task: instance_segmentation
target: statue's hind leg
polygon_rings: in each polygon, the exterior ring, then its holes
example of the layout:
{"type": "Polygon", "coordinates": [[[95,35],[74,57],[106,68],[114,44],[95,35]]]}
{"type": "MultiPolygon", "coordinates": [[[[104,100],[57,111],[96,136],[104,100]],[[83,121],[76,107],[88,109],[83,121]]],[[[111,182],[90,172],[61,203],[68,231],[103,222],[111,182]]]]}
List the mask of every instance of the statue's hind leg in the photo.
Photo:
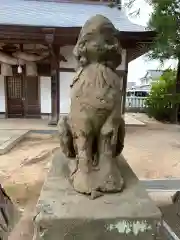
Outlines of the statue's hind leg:
{"type": "Polygon", "coordinates": [[[79,192],[82,193],[91,194],[92,190],[91,174],[92,160],[92,139],[91,135],[88,135],[84,132],[81,131],[77,133],[76,138],[75,140],[77,149],[77,166],[76,170],[71,177],[74,189],[79,192]]]}
{"type": "Polygon", "coordinates": [[[121,175],[121,170],[119,167],[118,162],[118,158],[116,158],[116,145],[118,141],[118,127],[119,125],[117,121],[113,121],[113,120],[110,116],[106,121],[101,130],[98,144],[99,158],[100,176],[98,180],[99,184],[98,188],[103,192],[117,192],[121,191],[124,185],[124,183],[123,179],[121,175]]]}
{"type": "Polygon", "coordinates": [[[76,157],[76,153],[74,143],[72,132],[68,121],[68,116],[63,116],[65,117],[61,117],[58,123],[58,131],[60,143],[60,146],[62,151],[66,156],[70,158],[74,158],[76,157]]]}
{"type": "Polygon", "coordinates": [[[119,155],[120,155],[123,150],[124,146],[125,132],[125,122],[123,118],[121,118],[119,124],[117,134],[117,142],[115,144],[115,148],[114,157],[118,156],[119,155]]]}
{"type": "Polygon", "coordinates": [[[85,173],[87,173],[91,170],[90,169],[92,162],[92,141],[93,139],[91,134],[88,134],[82,131],[78,131],[80,132],[76,133],[76,137],[75,141],[77,149],[78,168],[81,171],[85,173]]]}

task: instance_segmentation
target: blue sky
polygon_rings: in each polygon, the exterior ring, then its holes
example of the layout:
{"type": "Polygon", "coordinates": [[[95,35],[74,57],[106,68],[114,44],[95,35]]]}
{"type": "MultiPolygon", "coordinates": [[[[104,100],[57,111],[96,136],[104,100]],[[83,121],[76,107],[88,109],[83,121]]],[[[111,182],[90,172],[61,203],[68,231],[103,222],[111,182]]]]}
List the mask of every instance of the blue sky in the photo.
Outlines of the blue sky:
{"type": "MultiPolygon", "coordinates": [[[[159,61],[148,61],[142,56],[135,60],[130,63],[128,69],[128,81],[133,81],[138,83],[140,78],[144,76],[147,70],[160,68],[160,64],[159,61]]],[[[137,24],[146,26],[150,15],[152,11],[151,7],[143,0],[136,0],[136,5],[134,6],[134,10],[136,8],[140,8],[140,16],[138,17],[129,17],[131,21],[137,24]]],[[[166,62],[163,67],[164,69],[170,66],[175,67],[176,67],[176,61],[166,61],[166,62]]],[[[133,10],[133,9],[131,10],[132,12],[133,10]]],[[[126,1],[128,0],[124,0],[126,1]]]]}

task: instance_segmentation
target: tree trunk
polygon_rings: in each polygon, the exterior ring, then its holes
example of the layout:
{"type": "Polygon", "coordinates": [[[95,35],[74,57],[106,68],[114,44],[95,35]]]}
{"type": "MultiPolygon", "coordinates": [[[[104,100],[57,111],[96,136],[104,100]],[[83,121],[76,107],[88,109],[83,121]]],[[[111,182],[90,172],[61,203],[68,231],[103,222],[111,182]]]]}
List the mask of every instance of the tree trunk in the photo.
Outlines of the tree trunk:
{"type": "Polygon", "coordinates": [[[13,228],[19,217],[18,211],[16,210],[14,205],[13,203],[1,185],[0,183],[0,240],[4,240],[8,239],[8,236],[11,231],[13,228]]]}
{"type": "MultiPolygon", "coordinates": [[[[175,90],[175,94],[180,94],[180,59],[179,57],[178,62],[177,70],[176,83],[175,90]]],[[[176,103],[173,107],[172,112],[172,116],[171,120],[173,123],[177,123],[178,121],[178,117],[179,107],[180,103],[176,103]]]]}

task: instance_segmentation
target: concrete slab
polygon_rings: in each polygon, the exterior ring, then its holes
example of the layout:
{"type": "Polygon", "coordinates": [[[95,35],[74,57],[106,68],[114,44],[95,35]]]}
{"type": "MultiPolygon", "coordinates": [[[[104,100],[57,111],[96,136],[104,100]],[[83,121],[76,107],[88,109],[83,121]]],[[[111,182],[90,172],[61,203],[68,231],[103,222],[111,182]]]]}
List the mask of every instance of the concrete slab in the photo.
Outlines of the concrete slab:
{"type": "Polygon", "coordinates": [[[146,189],[154,191],[156,190],[159,191],[179,191],[180,189],[180,179],[178,178],[165,178],[163,179],[141,179],[141,182],[146,189]]]}
{"type": "Polygon", "coordinates": [[[17,119],[12,118],[14,119],[0,119],[0,129],[3,130],[56,130],[56,127],[52,126],[48,126],[48,120],[42,119],[21,119],[15,118],[17,119]]]}
{"type": "MultiPolygon", "coordinates": [[[[39,130],[57,130],[56,126],[48,126],[48,124],[49,120],[45,119],[0,119],[0,130],[39,130]]],[[[124,115],[126,126],[129,126],[142,127],[146,124],[136,119],[127,113],[124,115]]]]}
{"type": "Polygon", "coordinates": [[[163,206],[167,205],[172,204],[172,197],[175,193],[174,191],[164,192],[160,192],[148,191],[148,193],[152,200],[155,202],[156,206],[160,207],[163,206]]]}
{"type": "Polygon", "coordinates": [[[22,140],[28,132],[28,130],[0,130],[0,155],[2,155],[6,153],[15,146],[18,142],[22,140]]]}
{"type": "Polygon", "coordinates": [[[150,198],[136,177],[123,157],[119,158],[119,165],[126,183],[126,187],[122,193],[114,194],[107,194],[95,200],[91,200],[86,196],[77,193],[73,189],[68,180],[69,171],[67,166],[68,160],[61,152],[57,152],[52,162],[52,166],[43,187],[36,209],[34,240],[85,240],[97,240],[101,239],[126,240],[144,239],[149,240],[155,239],[157,232],[157,225],[161,220],[161,213],[150,198]]]}
{"type": "Polygon", "coordinates": [[[131,127],[131,126],[134,127],[143,127],[147,125],[143,122],[133,117],[127,113],[125,113],[125,121],[127,128],[128,126],[131,127]]]}

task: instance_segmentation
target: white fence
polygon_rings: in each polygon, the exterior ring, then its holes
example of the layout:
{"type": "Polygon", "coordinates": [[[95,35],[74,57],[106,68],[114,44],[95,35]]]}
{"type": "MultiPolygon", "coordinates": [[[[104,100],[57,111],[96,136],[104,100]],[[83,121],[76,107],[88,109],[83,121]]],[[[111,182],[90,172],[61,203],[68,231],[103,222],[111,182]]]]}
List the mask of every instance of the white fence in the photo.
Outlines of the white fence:
{"type": "Polygon", "coordinates": [[[146,97],[141,97],[129,96],[131,97],[126,97],[126,111],[143,111],[141,112],[145,111],[146,108],[145,103],[146,97]]]}

